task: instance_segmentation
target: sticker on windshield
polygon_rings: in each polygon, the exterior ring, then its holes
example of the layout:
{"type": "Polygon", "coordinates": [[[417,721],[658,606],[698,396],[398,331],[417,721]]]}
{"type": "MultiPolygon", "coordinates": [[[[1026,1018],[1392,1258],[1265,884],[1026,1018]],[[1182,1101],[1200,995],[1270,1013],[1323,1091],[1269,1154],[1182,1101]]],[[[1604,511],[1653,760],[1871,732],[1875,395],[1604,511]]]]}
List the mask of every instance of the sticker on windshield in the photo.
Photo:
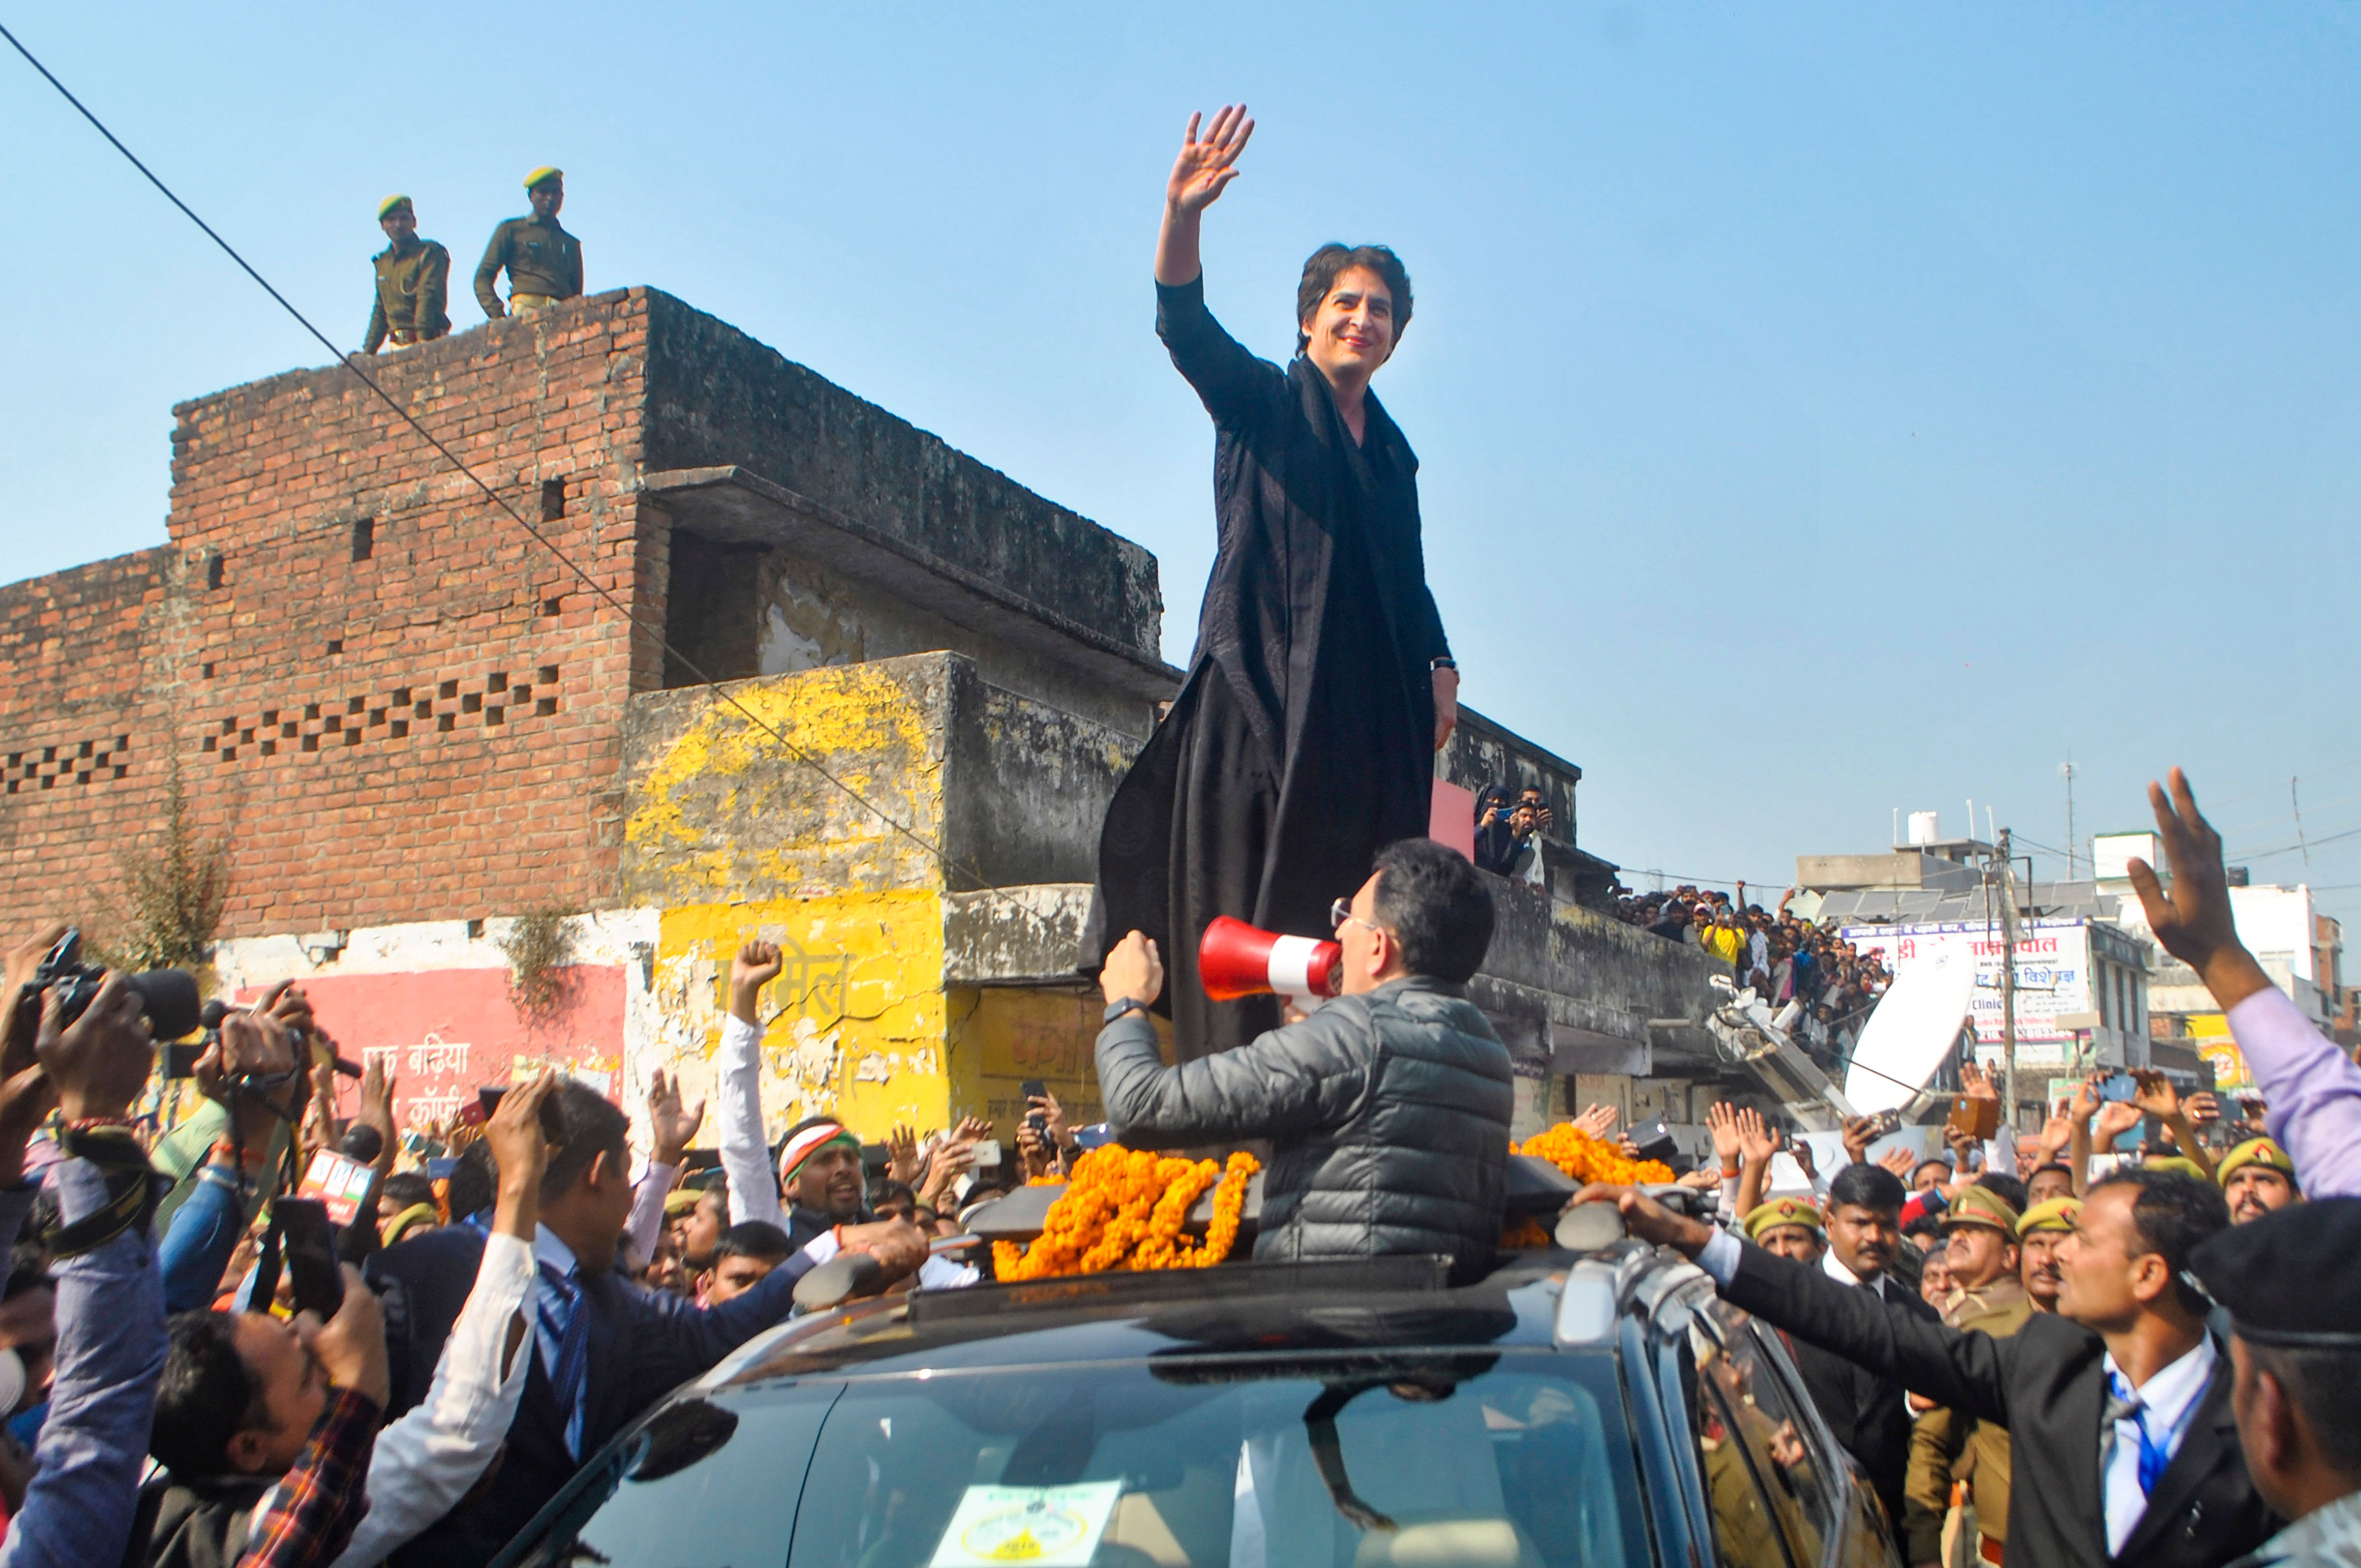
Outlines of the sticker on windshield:
{"type": "Polygon", "coordinates": [[[929,1568],[978,1568],[1022,1562],[1037,1568],[1082,1568],[1091,1561],[1122,1490],[1121,1480],[1048,1487],[974,1486],[966,1490],[934,1555],[929,1568]]]}

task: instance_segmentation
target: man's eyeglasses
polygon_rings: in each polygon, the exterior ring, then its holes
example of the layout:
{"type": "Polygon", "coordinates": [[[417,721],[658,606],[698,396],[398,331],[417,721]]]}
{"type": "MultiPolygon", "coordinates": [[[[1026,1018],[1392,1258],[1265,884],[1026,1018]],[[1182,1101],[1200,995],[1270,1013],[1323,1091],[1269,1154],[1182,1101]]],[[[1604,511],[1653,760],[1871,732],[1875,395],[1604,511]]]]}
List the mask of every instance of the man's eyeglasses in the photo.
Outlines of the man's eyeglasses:
{"type": "Polygon", "coordinates": [[[1345,925],[1349,922],[1359,924],[1374,932],[1384,933],[1384,928],[1369,922],[1361,920],[1352,913],[1350,899],[1340,897],[1333,901],[1330,912],[1333,930],[1340,934],[1345,925]]]}

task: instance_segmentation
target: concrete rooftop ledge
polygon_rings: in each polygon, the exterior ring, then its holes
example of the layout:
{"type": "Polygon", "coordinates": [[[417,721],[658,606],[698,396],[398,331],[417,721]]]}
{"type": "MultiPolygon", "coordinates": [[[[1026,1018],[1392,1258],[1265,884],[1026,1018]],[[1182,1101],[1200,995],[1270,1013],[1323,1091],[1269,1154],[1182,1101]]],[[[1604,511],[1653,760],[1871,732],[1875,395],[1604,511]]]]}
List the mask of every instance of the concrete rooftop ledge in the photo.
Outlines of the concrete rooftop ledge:
{"type": "Polygon", "coordinates": [[[737,465],[652,472],[642,478],[639,491],[664,508],[679,523],[713,541],[780,548],[818,562],[853,579],[872,585],[983,636],[1079,667],[1118,690],[1150,703],[1170,700],[1184,672],[904,539],[850,517],[737,465]]]}

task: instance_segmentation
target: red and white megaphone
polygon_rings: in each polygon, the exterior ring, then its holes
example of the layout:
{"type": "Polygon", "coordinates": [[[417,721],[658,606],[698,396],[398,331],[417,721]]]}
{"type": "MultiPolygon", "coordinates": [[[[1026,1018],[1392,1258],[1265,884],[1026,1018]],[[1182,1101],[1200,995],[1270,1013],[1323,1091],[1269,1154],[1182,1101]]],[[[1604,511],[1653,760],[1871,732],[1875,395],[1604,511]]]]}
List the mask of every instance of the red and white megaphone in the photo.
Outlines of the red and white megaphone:
{"type": "Polygon", "coordinates": [[[1199,955],[1200,978],[1207,996],[1215,1001],[1225,1001],[1276,992],[1307,1013],[1338,992],[1342,977],[1342,951],[1338,942],[1270,933],[1229,916],[1218,916],[1204,929],[1199,955]]]}

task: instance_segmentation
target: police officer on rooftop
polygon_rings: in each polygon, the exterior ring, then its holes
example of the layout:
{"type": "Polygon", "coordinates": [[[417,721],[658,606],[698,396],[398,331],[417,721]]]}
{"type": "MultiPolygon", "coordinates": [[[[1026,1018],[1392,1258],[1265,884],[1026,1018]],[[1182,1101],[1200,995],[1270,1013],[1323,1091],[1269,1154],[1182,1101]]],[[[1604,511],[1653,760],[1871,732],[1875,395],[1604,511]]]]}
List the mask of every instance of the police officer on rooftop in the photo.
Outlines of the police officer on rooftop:
{"type": "Polygon", "coordinates": [[[376,293],[362,353],[375,355],[389,339],[396,349],[445,336],[451,324],[445,310],[450,260],[446,248],[437,242],[419,238],[413,203],[408,195],[397,194],[386,196],[378,210],[380,225],[391,244],[373,258],[376,293]]]}
{"type": "Polygon", "coordinates": [[[563,170],[543,166],[527,174],[525,183],[533,211],[531,215],[504,221],[496,228],[474,279],[475,292],[489,318],[533,313],[583,292],[583,268],[579,241],[559,225],[557,215],[564,203],[563,170]],[[502,268],[508,270],[511,292],[505,305],[494,288],[502,268]]]}

